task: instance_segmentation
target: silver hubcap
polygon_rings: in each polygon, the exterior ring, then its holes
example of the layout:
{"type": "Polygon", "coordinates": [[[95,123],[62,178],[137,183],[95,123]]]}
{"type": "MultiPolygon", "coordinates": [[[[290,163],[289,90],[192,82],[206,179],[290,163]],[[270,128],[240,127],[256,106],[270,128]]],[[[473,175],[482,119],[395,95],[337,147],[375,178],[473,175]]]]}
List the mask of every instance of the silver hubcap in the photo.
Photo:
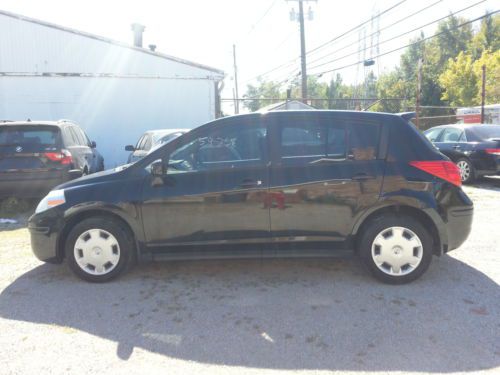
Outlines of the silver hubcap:
{"type": "Polygon", "coordinates": [[[422,260],[423,250],[422,244],[418,236],[412,231],[403,227],[390,227],[380,232],[376,237],[372,245],[372,257],[377,267],[386,274],[394,276],[401,276],[409,274],[416,269],[422,260]]]}
{"type": "Polygon", "coordinates": [[[465,181],[470,177],[471,171],[469,163],[466,161],[462,160],[457,163],[460,173],[462,182],[463,181],[465,181]]]}
{"type": "Polygon", "coordinates": [[[117,239],[110,233],[102,229],[90,229],[81,234],[75,243],[74,250],[74,256],[77,263],[80,268],[87,273],[93,275],[104,275],[112,271],[118,264],[120,257],[120,248],[117,239]]]}

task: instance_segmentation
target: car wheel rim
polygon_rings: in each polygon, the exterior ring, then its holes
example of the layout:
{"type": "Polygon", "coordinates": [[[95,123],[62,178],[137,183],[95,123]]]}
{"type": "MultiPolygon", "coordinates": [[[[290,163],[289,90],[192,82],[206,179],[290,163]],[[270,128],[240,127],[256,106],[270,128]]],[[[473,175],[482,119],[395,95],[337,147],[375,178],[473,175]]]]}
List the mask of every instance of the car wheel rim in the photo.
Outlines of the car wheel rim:
{"type": "Polygon", "coordinates": [[[75,242],[74,251],[74,256],[77,264],[83,271],[91,275],[104,275],[110,273],[117,265],[120,259],[120,248],[117,240],[112,234],[105,230],[101,229],[91,229],[82,233],[75,242]]]}
{"type": "Polygon", "coordinates": [[[401,227],[391,227],[383,230],[376,236],[373,242],[371,251],[373,260],[378,269],[387,274],[393,276],[403,276],[411,273],[418,267],[422,260],[423,254],[423,247],[420,238],[412,231],[407,228],[401,227]]]}
{"type": "Polygon", "coordinates": [[[458,168],[459,168],[461,179],[462,181],[466,181],[470,176],[471,171],[469,163],[466,161],[462,160],[457,163],[458,168]]]}

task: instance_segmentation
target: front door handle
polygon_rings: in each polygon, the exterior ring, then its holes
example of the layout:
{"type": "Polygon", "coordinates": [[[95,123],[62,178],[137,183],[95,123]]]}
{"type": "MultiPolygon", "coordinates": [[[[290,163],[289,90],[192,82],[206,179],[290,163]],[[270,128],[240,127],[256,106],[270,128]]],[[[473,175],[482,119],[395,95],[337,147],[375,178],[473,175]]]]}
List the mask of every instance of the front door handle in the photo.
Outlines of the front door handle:
{"type": "Polygon", "coordinates": [[[262,185],[262,181],[261,180],[257,180],[245,179],[245,181],[244,179],[240,185],[240,188],[245,188],[245,189],[258,187],[262,185]]]}
{"type": "Polygon", "coordinates": [[[358,173],[352,177],[352,180],[358,181],[369,180],[367,179],[372,179],[375,177],[372,177],[365,173],[358,173]]]}

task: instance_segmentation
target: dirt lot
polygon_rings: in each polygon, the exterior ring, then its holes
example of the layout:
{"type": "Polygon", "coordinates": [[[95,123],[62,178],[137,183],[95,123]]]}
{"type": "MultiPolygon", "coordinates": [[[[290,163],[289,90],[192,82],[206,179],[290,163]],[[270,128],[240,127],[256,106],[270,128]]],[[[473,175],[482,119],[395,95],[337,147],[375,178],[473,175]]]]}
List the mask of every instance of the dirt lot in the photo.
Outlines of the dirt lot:
{"type": "Polygon", "coordinates": [[[442,258],[435,258],[428,273],[419,281],[405,286],[389,286],[378,283],[367,275],[356,260],[203,261],[142,264],[116,282],[104,285],[95,285],[78,281],[65,267],[42,264],[31,255],[27,229],[4,225],[0,232],[0,374],[98,374],[211,373],[224,374],[298,372],[305,373],[342,372],[421,373],[482,371],[489,374],[500,374],[500,179],[491,179],[466,189],[475,203],[476,210],[472,235],[463,247],[442,258]]]}

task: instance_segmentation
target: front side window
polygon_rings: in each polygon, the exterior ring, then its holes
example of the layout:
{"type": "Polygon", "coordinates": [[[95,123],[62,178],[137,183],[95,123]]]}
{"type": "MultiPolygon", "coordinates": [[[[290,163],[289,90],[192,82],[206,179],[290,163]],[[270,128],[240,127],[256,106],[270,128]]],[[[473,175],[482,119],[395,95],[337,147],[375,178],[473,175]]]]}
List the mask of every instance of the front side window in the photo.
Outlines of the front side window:
{"type": "Polygon", "coordinates": [[[265,127],[261,127],[248,124],[226,126],[216,129],[210,129],[197,137],[189,140],[184,144],[171,153],[169,160],[169,172],[187,172],[217,169],[227,169],[260,165],[264,162],[267,145],[267,132],[265,127]]]}

